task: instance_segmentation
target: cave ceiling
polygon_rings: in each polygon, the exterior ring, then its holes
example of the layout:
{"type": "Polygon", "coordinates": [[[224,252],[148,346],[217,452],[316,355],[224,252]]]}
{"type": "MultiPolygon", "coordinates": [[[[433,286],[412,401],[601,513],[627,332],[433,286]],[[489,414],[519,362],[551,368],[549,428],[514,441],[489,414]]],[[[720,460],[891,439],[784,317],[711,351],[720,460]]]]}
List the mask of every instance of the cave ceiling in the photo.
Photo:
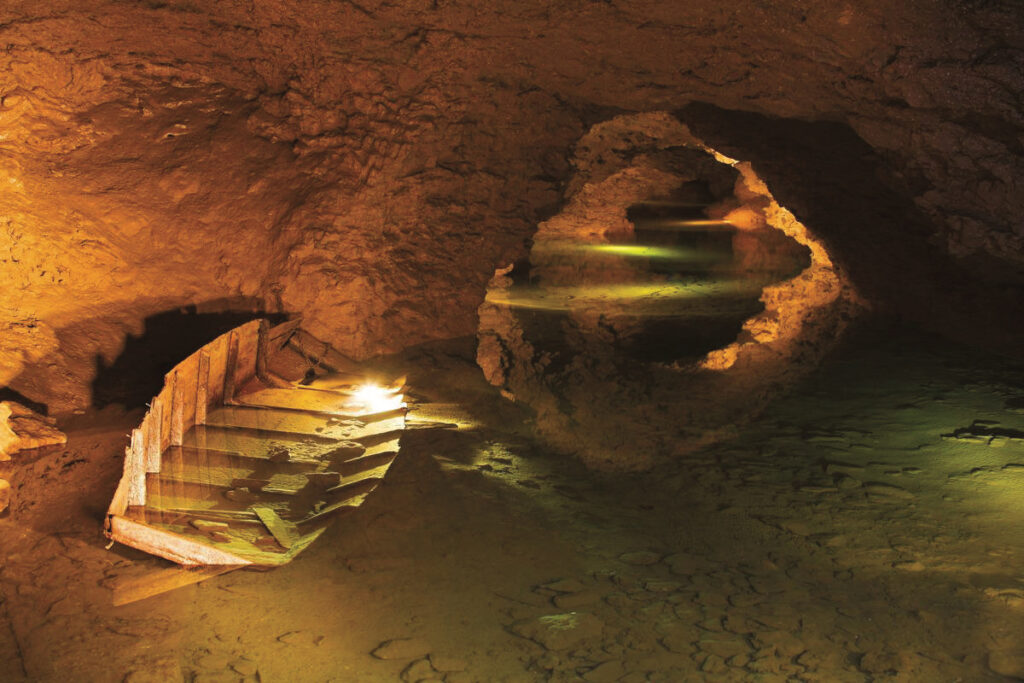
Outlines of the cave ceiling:
{"type": "MultiPolygon", "coordinates": [[[[923,298],[953,271],[998,290],[997,300],[1012,298],[1024,264],[1023,7],[1009,2],[570,2],[105,2],[90,0],[39,3],[7,0],[0,7],[0,206],[0,384],[60,409],[87,403],[97,365],[113,362],[129,335],[142,334],[146,318],[184,305],[220,305],[305,314],[343,350],[359,358],[431,339],[470,334],[493,271],[521,256],[537,222],[557,212],[574,144],[592,125],[622,112],[673,111],[721,150],[752,162],[797,214],[825,217],[850,183],[834,178],[825,197],[802,193],[829,164],[810,165],[814,159],[857,159],[855,170],[888,198],[859,243],[854,220],[837,226],[831,239],[868,296],[898,298],[884,284],[923,248],[930,255],[912,269],[923,298]],[[790,142],[809,141],[794,156],[790,142]],[[797,122],[780,134],[777,121],[797,122]]],[[[963,297],[962,308],[978,308],[973,295],[963,297]]]]}

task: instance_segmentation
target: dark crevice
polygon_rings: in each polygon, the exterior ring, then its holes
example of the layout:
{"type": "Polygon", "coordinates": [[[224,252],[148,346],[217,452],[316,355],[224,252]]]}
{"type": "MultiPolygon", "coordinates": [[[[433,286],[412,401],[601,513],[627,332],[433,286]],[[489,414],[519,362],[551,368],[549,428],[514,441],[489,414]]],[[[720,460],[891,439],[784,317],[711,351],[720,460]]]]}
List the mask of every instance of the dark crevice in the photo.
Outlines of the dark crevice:
{"type": "Polygon", "coordinates": [[[200,312],[195,305],[151,315],[145,319],[143,333],[139,336],[127,336],[123,352],[110,364],[105,363],[102,357],[96,356],[96,378],[92,384],[93,406],[100,408],[116,403],[131,408],[142,406],[160,391],[164,382],[164,375],[178,363],[215,338],[248,321],[259,318],[267,318],[273,323],[285,321],[286,315],[250,311],[230,310],[215,312],[200,312]]]}

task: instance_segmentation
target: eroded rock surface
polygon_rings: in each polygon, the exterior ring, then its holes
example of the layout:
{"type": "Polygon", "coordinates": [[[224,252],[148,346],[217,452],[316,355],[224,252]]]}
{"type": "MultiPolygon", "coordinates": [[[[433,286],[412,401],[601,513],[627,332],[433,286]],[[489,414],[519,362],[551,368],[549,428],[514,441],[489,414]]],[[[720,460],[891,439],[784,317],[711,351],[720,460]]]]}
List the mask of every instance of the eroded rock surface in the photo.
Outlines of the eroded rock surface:
{"type": "Polygon", "coordinates": [[[12,455],[21,451],[66,443],[67,437],[57,427],[54,419],[43,416],[16,402],[3,400],[0,404],[0,460],[10,460],[12,455]]]}
{"type": "MultiPolygon", "coordinates": [[[[471,333],[487,281],[496,268],[525,254],[524,240],[560,201],[570,147],[589,125],[615,111],[675,110],[694,102],[802,121],[826,120],[864,142],[886,173],[882,183],[904,201],[872,227],[892,260],[838,241],[833,254],[863,268],[865,282],[883,283],[906,267],[898,236],[912,233],[994,288],[1019,288],[1024,252],[1021,129],[1021,5],[1009,2],[825,3],[583,3],[339,3],[322,0],[265,4],[60,0],[46,3],[6,2],[0,10],[0,70],[0,267],[6,286],[0,294],[0,384],[60,411],[89,404],[98,365],[111,363],[147,317],[188,305],[224,300],[229,307],[303,313],[319,327],[311,331],[358,357],[430,339],[471,333]],[[911,227],[903,215],[912,209],[925,217],[911,227]]],[[[977,330],[971,315],[993,326],[1008,318],[1012,289],[993,302],[980,295],[958,299],[955,329],[977,330]]],[[[805,168],[780,167],[767,179],[773,188],[818,183],[805,168]]],[[[782,199],[793,212],[841,210],[840,193],[827,193],[817,205],[782,199]]],[[[771,166],[771,152],[747,153],[765,127],[755,123],[754,138],[729,154],[771,166]]],[[[748,124],[719,117],[725,137],[738,140],[748,124]]],[[[933,271],[918,300],[942,277],[944,264],[933,271]]]]}
{"type": "Polygon", "coordinates": [[[812,367],[838,338],[863,304],[844,269],[834,262],[820,239],[777,200],[748,163],[726,157],[705,145],[671,114],[623,115],[594,127],[578,145],[566,207],[539,227],[527,262],[497,272],[480,312],[478,361],[489,381],[537,413],[536,427],[549,444],[603,470],[642,469],[728,437],[737,424],[761,408],[770,397],[812,367]],[[670,239],[700,234],[692,247],[650,247],[635,243],[643,223],[627,218],[632,208],[646,204],[686,207],[703,194],[697,220],[664,220],[670,239]],[[653,351],[652,336],[659,336],[660,356],[653,351]],[[642,339],[635,353],[627,352],[636,337],[642,339]]]}

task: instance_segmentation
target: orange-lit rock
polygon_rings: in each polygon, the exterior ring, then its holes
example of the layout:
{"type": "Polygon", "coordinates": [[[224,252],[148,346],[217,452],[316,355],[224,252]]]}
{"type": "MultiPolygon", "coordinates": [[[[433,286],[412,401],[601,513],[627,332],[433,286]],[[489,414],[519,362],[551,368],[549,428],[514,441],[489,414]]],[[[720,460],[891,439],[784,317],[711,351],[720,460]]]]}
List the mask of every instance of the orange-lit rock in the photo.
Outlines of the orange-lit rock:
{"type": "MultiPolygon", "coordinates": [[[[727,437],[738,422],[757,412],[773,394],[808,370],[831,347],[861,304],[853,287],[812,231],[779,204],[749,164],[715,153],[666,112],[620,117],[595,127],[580,143],[573,164],[578,171],[569,185],[578,189],[561,213],[538,227],[526,274],[533,287],[516,286],[516,271],[500,270],[492,281],[488,299],[481,307],[478,361],[489,380],[537,413],[537,428],[549,443],[601,469],[640,469],[727,437]],[[648,201],[654,205],[680,203],[693,183],[705,183],[731,195],[705,208],[710,217],[729,205],[728,214],[749,216],[743,229],[704,220],[691,221],[695,229],[732,229],[730,261],[724,270],[710,263],[706,272],[741,286],[748,274],[798,260],[798,249],[805,249],[810,263],[796,274],[754,290],[761,307],[702,358],[685,349],[732,306],[728,288],[715,295],[715,282],[674,285],[674,276],[660,275],[654,263],[630,262],[627,248],[619,262],[588,255],[587,248],[640,230],[642,223],[627,221],[627,208],[648,201]],[[663,343],[680,347],[662,359],[642,348],[635,359],[622,357],[622,345],[665,316],[678,322],[663,343]],[[712,294],[705,305],[687,303],[688,289],[712,294]],[[683,298],[678,307],[666,306],[662,298],[676,290],[683,298]],[[583,256],[566,254],[574,239],[583,256]],[[558,291],[573,292],[560,301],[558,291]]],[[[666,253],[689,259],[688,251],[666,253]]]]}
{"type": "MultiPolygon", "coordinates": [[[[831,6],[641,2],[622,9],[605,4],[368,5],[330,2],[198,5],[179,1],[137,4],[62,0],[45,5],[9,1],[0,10],[0,70],[0,252],[0,384],[62,412],[92,403],[97,367],[113,363],[151,315],[216,301],[229,310],[306,314],[343,350],[359,358],[430,339],[471,334],[490,273],[526,254],[525,241],[540,220],[556,214],[564,193],[585,202],[586,190],[573,186],[567,161],[585,129],[622,111],[681,111],[704,142],[729,157],[750,160],[780,199],[803,222],[823,207],[842,213],[843,192],[817,188],[821,174],[796,165],[766,130],[779,121],[805,127],[825,119],[873,152],[879,186],[902,202],[880,211],[873,234],[892,237],[883,260],[862,252],[844,227],[828,247],[867,298],[922,320],[951,311],[937,327],[1012,349],[1014,340],[992,333],[1015,303],[1024,251],[1020,117],[1014,94],[1023,86],[1013,45],[1022,10],[1003,4],[965,3],[955,12],[936,4],[831,6]],[[951,277],[958,282],[953,300],[928,307],[920,303],[951,277]],[[689,107],[702,101],[749,118],[714,114],[712,127],[689,107]],[[934,263],[904,275],[903,263],[923,246],[934,263]],[[886,291],[892,277],[912,277],[923,284],[886,291]],[[1002,293],[988,305],[985,288],[1002,293]]],[[[611,150],[583,175],[597,180],[611,150]]],[[[733,215],[738,226],[757,223],[757,212],[733,215]]],[[[815,138],[820,158],[832,153],[815,138]]]]}
{"type": "Polygon", "coordinates": [[[23,405],[10,401],[1,401],[0,406],[0,460],[10,460],[12,455],[20,451],[33,449],[46,446],[66,443],[67,437],[56,428],[55,420],[39,415],[23,405]]]}

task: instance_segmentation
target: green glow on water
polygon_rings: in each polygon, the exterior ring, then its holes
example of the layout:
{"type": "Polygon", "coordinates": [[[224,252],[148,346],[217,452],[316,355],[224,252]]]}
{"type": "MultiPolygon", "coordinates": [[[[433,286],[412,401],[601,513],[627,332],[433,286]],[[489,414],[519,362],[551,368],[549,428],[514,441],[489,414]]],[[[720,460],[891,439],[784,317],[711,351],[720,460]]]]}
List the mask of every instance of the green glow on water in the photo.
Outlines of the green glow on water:
{"type": "Polygon", "coordinates": [[[702,252],[697,250],[666,246],[632,245],[616,245],[589,245],[586,249],[597,253],[628,257],[695,262],[704,262],[718,260],[723,257],[712,253],[702,252]]]}
{"type": "Polygon", "coordinates": [[[626,302],[641,305],[654,305],[677,301],[734,297],[755,294],[760,290],[759,284],[748,281],[732,279],[725,280],[678,283],[673,282],[624,283],[583,286],[517,287],[503,291],[490,291],[487,296],[487,301],[496,305],[543,310],[568,310],[596,305],[606,302],[626,302]]]}

